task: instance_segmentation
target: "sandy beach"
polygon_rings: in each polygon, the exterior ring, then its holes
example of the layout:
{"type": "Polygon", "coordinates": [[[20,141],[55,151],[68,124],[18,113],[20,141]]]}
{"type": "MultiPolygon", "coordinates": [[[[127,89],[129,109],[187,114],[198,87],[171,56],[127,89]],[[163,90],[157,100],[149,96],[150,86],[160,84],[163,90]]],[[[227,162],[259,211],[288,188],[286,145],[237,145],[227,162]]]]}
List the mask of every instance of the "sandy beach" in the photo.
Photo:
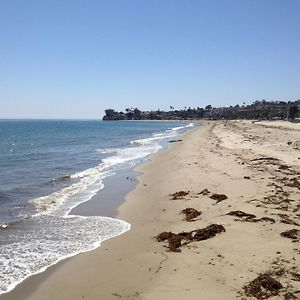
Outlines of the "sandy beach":
{"type": "Polygon", "coordinates": [[[259,299],[300,299],[300,250],[299,246],[300,232],[300,125],[284,122],[218,121],[203,121],[200,126],[188,132],[166,150],[153,155],[149,161],[137,168],[143,174],[138,178],[139,182],[135,189],[129,193],[121,206],[117,218],[130,222],[131,230],[122,235],[106,241],[96,250],[78,255],[51,268],[42,274],[31,277],[10,293],[0,296],[1,300],[10,299],[42,300],[59,299],[69,300],[84,299],[203,299],[207,300],[222,299],[254,299],[251,295],[259,299]],[[261,273],[265,280],[271,280],[272,288],[255,280],[261,273]],[[156,237],[163,232],[175,233],[159,242],[156,237]],[[193,208],[195,214],[186,216],[181,211],[187,208],[193,208]]]}

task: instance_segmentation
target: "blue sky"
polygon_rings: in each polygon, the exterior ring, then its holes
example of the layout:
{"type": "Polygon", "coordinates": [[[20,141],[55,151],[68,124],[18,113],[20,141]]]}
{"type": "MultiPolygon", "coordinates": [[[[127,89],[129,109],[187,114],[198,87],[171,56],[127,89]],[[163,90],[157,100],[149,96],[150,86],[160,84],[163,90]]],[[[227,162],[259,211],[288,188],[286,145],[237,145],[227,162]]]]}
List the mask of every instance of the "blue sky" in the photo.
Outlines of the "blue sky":
{"type": "Polygon", "coordinates": [[[300,1],[296,0],[171,0],[84,0],[44,1],[22,0],[0,0],[0,118],[96,118],[102,115],[105,108],[111,107],[120,110],[130,107],[138,107],[142,109],[167,109],[171,105],[175,107],[212,105],[217,106],[251,102],[258,99],[283,100],[295,100],[300,98],[300,1]]]}

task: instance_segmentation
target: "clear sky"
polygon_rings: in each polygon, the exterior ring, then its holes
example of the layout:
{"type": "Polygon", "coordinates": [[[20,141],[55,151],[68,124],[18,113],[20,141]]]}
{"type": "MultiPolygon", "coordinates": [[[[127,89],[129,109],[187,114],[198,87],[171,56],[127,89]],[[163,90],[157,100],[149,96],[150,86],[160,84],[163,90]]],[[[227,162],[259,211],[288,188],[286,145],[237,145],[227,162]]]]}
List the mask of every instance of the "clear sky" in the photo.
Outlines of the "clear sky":
{"type": "Polygon", "coordinates": [[[295,100],[300,98],[300,0],[98,0],[0,0],[0,118],[96,118],[102,115],[105,108],[124,109],[128,107],[138,107],[142,109],[167,109],[171,105],[176,108],[211,105],[215,106],[248,103],[258,99],[279,100],[295,100]]]}

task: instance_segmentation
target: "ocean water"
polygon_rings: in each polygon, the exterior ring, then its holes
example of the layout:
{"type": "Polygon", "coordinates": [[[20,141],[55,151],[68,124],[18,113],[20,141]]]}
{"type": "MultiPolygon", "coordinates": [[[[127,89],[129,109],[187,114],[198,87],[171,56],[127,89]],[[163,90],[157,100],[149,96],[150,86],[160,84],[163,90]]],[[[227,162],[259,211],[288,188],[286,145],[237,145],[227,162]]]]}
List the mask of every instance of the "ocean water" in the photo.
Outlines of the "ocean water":
{"type": "Polygon", "coordinates": [[[111,121],[107,122],[97,121],[28,121],[1,120],[0,125],[0,294],[10,291],[19,283],[31,275],[44,271],[48,267],[63,259],[98,247],[103,240],[119,235],[130,229],[130,224],[120,220],[103,216],[82,216],[72,214],[72,209],[80,204],[89,200],[104,187],[103,179],[127,168],[131,168],[145,159],[149,155],[166,146],[169,140],[189,129],[194,124],[183,122],[111,121]]]}

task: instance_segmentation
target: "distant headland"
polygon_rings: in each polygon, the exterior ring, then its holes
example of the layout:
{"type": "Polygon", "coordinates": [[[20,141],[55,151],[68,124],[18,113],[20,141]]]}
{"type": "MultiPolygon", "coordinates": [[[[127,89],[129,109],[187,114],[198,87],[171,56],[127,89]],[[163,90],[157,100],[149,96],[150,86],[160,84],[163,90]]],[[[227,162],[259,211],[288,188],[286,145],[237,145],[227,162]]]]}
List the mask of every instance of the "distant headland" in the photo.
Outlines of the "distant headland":
{"type": "Polygon", "coordinates": [[[211,119],[213,120],[224,119],[232,120],[237,119],[250,119],[273,120],[289,120],[300,121],[300,100],[287,102],[283,101],[270,101],[262,100],[260,101],[256,101],[249,105],[238,105],[226,107],[212,107],[210,104],[203,108],[202,107],[192,108],[190,107],[178,110],[171,106],[170,105],[170,110],[166,111],[161,110],[151,111],[142,111],[137,108],[127,108],[125,112],[121,111],[119,112],[112,109],[106,109],[103,120],[164,120],[211,119]]]}

